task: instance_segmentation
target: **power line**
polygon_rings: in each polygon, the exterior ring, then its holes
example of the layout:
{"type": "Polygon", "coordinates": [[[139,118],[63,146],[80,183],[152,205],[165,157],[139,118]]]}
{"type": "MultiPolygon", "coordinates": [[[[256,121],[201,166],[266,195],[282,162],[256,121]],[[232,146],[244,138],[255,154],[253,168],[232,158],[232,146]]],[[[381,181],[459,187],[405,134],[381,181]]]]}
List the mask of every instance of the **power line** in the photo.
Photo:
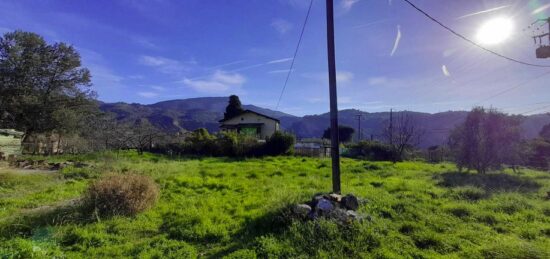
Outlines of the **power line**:
{"type": "Polygon", "coordinates": [[[523,115],[533,112],[546,109],[546,108],[550,108],[550,105],[545,105],[547,106],[544,106],[534,109],[521,113],[520,115],[523,115]]]}
{"type": "Polygon", "coordinates": [[[287,74],[281,93],[277,102],[277,104],[275,110],[278,110],[279,105],[287,85],[291,74],[293,70],[293,68],[302,40],[304,33],[310,14],[313,2],[313,0],[310,0],[309,6],[306,14],[299,38],[291,63],[290,68],[287,74]]]}
{"type": "Polygon", "coordinates": [[[550,74],[550,70],[546,72],[541,74],[535,77],[529,79],[519,84],[512,87],[506,89],[495,94],[475,103],[474,106],[482,103],[493,98],[501,95],[508,92],[524,86],[528,84],[533,81],[537,80],[545,76],[550,74]]]}
{"type": "Polygon", "coordinates": [[[447,30],[456,36],[475,46],[492,54],[508,60],[517,63],[529,66],[538,67],[545,67],[550,68],[550,65],[542,65],[530,63],[522,61],[512,58],[508,57],[489,49],[482,46],[478,44],[466,37],[450,28],[418,7],[410,1],[408,0],[402,0],[404,1],[410,5],[415,9],[431,20],[447,30]]]}

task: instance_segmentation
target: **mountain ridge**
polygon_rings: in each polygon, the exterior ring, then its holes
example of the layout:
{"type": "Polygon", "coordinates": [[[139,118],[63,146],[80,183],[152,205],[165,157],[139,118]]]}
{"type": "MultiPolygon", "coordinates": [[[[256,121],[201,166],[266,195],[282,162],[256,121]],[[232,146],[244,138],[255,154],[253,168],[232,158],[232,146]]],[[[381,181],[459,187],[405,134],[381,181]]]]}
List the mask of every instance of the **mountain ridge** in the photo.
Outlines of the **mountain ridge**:
{"type": "MultiPolygon", "coordinates": [[[[194,130],[198,128],[205,128],[212,132],[218,131],[219,125],[218,121],[223,118],[223,114],[228,101],[228,97],[200,97],[196,98],[168,100],[150,104],[127,103],[123,102],[109,103],[100,102],[100,109],[105,112],[113,113],[118,121],[130,122],[145,118],[154,126],[166,133],[173,133],[185,130],[194,130]]],[[[394,112],[395,115],[404,113],[411,117],[413,123],[426,132],[419,146],[424,147],[445,144],[450,130],[463,121],[467,115],[468,111],[451,111],[432,113],[409,111],[394,112]]],[[[280,120],[282,129],[293,133],[299,138],[320,137],[325,129],[329,126],[330,114],[326,113],[312,115],[298,116],[249,104],[243,104],[243,108],[252,110],[280,120]]],[[[383,130],[389,119],[389,112],[367,112],[354,109],[339,110],[339,124],[357,128],[357,115],[361,113],[361,139],[382,139],[383,130]]],[[[523,137],[528,139],[536,137],[543,126],[550,123],[550,116],[543,114],[526,116],[521,124],[523,137]]]]}

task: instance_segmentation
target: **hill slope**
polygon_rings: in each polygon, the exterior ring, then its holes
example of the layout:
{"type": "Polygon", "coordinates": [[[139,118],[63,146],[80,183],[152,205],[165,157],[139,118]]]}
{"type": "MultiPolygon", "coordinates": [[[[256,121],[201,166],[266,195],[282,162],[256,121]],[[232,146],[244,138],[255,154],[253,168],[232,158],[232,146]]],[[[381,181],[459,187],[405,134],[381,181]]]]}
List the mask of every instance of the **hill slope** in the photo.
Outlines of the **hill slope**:
{"type": "MultiPolygon", "coordinates": [[[[218,121],[222,118],[227,102],[227,97],[204,97],[187,99],[165,101],[149,105],[121,103],[101,103],[100,108],[104,111],[114,113],[118,120],[131,122],[137,119],[147,118],[155,126],[166,133],[172,133],[184,130],[194,130],[198,128],[205,128],[212,132],[218,131],[218,121]]],[[[408,111],[394,113],[397,117],[401,113],[405,113],[410,116],[415,124],[425,132],[420,144],[421,147],[445,144],[450,130],[465,119],[467,112],[463,111],[451,111],[432,114],[408,111]]],[[[325,129],[329,126],[330,117],[329,113],[300,117],[252,105],[243,105],[243,108],[248,109],[280,119],[282,128],[293,133],[299,138],[320,137],[325,129]]],[[[350,109],[339,111],[339,121],[341,125],[347,125],[357,129],[358,123],[356,115],[361,114],[361,134],[364,139],[381,139],[383,130],[389,119],[389,112],[372,113],[350,109]]],[[[522,133],[524,138],[535,138],[543,126],[550,123],[550,116],[541,114],[524,117],[522,124],[522,133]]]]}

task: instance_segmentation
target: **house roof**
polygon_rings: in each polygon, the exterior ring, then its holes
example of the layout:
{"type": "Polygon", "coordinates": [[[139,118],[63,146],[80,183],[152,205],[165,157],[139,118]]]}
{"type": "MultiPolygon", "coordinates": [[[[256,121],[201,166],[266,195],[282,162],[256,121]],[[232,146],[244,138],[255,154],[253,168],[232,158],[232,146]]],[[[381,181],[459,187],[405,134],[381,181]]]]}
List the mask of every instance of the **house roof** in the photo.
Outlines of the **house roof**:
{"type": "Polygon", "coordinates": [[[24,135],[24,133],[22,132],[17,131],[13,129],[0,129],[0,135],[9,136],[11,135],[12,136],[20,137],[24,135]]]}
{"type": "Polygon", "coordinates": [[[242,115],[243,114],[248,113],[252,113],[257,115],[260,116],[273,120],[280,123],[280,120],[263,114],[250,110],[244,110],[241,114],[225,119],[220,120],[219,122],[222,123],[228,120],[230,120],[234,118],[242,115]]]}

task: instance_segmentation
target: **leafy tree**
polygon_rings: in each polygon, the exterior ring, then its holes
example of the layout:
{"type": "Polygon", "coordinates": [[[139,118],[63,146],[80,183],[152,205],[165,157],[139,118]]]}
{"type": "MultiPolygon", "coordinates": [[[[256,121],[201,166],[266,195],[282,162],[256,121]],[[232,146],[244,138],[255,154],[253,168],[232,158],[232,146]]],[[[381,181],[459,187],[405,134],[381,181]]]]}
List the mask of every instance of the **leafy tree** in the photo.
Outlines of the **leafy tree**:
{"type": "Polygon", "coordinates": [[[34,33],[19,31],[7,33],[0,37],[0,124],[4,127],[13,127],[26,132],[27,134],[49,132],[56,130],[59,134],[65,131],[73,131],[82,114],[94,109],[95,106],[91,100],[95,97],[95,93],[90,90],[90,73],[86,68],[82,68],[79,54],[73,47],[63,43],[48,44],[42,37],[34,33]]]}
{"type": "MultiPolygon", "coordinates": [[[[339,137],[340,142],[344,143],[349,142],[352,140],[353,135],[355,131],[354,128],[347,126],[343,125],[339,125],[338,129],[339,137]]],[[[325,130],[322,137],[322,138],[327,139],[331,139],[331,129],[330,127],[326,129],[325,130]]]]}
{"type": "Polygon", "coordinates": [[[473,109],[468,115],[464,123],[456,127],[451,133],[449,140],[450,147],[454,154],[458,168],[476,169],[479,173],[484,173],[490,169],[499,169],[503,163],[516,165],[520,156],[520,141],[519,126],[520,120],[516,117],[512,117],[492,109],[489,110],[479,107],[473,109]]]}
{"type": "Polygon", "coordinates": [[[289,154],[293,152],[293,148],[295,141],[294,135],[287,133],[276,131],[271,137],[267,139],[265,146],[265,155],[276,155],[289,154]]]}
{"type": "Polygon", "coordinates": [[[543,127],[539,134],[539,137],[528,142],[529,152],[527,162],[528,160],[528,165],[537,168],[547,170],[545,169],[550,169],[550,124],[543,127]]]}
{"type": "Polygon", "coordinates": [[[549,142],[550,142],[550,124],[548,124],[544,126],[540,132],[539,135],[541,138],[549,142]]]}
{"type": "Polygon", "coordinates": [[[243,111],[242,105],[237,95],[231,95],[229,98],[229,102],[225,112],[224,115],[224,119],[229,119],[233,117],[237,116],[243,113],[244,109],[243,111]]]}

